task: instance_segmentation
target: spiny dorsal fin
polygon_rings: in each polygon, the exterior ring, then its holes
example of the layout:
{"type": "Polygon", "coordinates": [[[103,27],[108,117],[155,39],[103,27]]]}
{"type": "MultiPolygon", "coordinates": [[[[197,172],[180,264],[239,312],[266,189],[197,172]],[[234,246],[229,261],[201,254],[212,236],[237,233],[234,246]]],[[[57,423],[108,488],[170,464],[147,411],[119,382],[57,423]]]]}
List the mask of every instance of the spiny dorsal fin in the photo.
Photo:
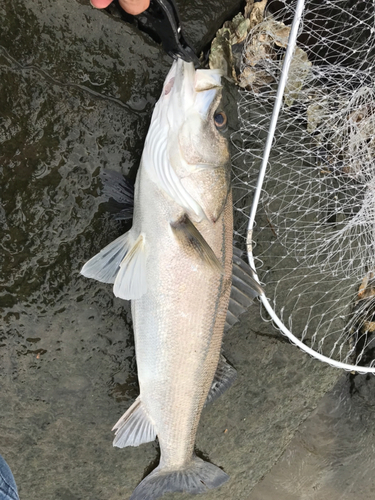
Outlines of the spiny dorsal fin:
{"type": "Polygon", "coordinates": [[[112,201],[107,202],[108,208],[116,220],[127,220],[132,219],[133,215],[134,199],[134,186],[133,182],[129,180],[122,174],[115,171],[106,169],[100,175],[103,186],[102,195],[112,201]]]}
{"type": "Polygon", "coordinates": [[[141,233],[120,264],[120,268],[115,279],[113,291],[115,296],[127,300],[138,299],[147,291],[146,268],[146,253],[144,237],[141,233]]]}
{"type": "MultiPolygon", "coordinates": [[[[238,280],[240,280],[250,288],[251,288],[259,295],[264,294],[264,290],[256,280],[255,281],[254,275],[256,274],[253,268],[246,262],[242,258],[242,254],[243,252],[233,245],[233,276],[238,280]]],[[[247,293],[246,289],[243,290],[247,293]]]]}
{"type": "Polygon", "coordinates": [[[233,325],[239,321],[240,315],[244,313],[253,302],[254,298],[264,293],[263,289],[253,277],[254,273],[253,269],[241,258],[242,252],[233,245],[233,261],[232,286],[229,304],[224,331],[228,331],[233,325]]]}
{"type": "Polygon", "coordinates": [[[197,255],[213,269],[223,274],[223,267],[209,245],[186,214],[185,216],[176,222],[170,224],[175,236],[181,245],[193,250],[197,255]]]}
{"type": "Polygon", "coordinates": [[[221,355],[215,375],[208,395],[205,404],[206,405],[214,401],[219,397],[233,384],[237,377],[237,372],[232,366],[228,364],[225,358],[221,355]]]}
{"type": "Polygon", "coordinates": [[[156,437],[156,432],[154,426],[149,417],[139,397],[138,397],[133,404],[125,413],[115,425],[112,430],[116,430],[113,446],[121,448],[128,446],[138,446],[141,444],[154,441],[156,437]]]}

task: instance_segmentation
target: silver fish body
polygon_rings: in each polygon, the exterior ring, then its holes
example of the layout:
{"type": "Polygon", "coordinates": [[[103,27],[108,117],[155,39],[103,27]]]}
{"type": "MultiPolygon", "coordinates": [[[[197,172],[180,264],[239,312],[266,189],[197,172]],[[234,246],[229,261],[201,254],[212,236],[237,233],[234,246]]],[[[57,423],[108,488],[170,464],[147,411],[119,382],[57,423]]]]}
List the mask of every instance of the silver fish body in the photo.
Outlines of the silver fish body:
{"type": "MultiPolygon", "coordinates": [[[[231,285],[232,261],[232,209],[230,196],[216,223],[206,220],[196,224],[197,229],[214,251],[223,268],[223,273],[209,266],[193,249],[183,248],[171,230],[169,221],[176,215],[176,207],[171,204],[167,213],[164,196],[160,193],[158,202],[154,207],[153,213],[143,214],[142,225],[145,230],[147,241],[152,249],[152,255],[147,264],[148,290],[141,298],[133,301],[132,305],[140,395],[140,399],[154,424],[161,448],[161,466],[169,468],[181,468],[191,461],[199,418],[215,373],[218,363],[231,285]],[[155,225],[155,217],[163,222],[155,225]]],[[[143,185],[148,193],[152,192],[152,184],[145,181],[143,185]]],[[[154,199],[159,197],[156,192],[154,199]]]]}
{"type": "Polygon", "coordinates": [[[227,141],[222,131],[225,116],[221,109],[221,94],[220,75],[215,71],[194,69],[192,64],[179,60],[173,63],[153,115],[136,182],[133,226],[130,231],[109,245],[83,267],[81,274],[114,284],[114,294],[125,299],[131,299],[140,395],[115,426],[116,434],[114,445],[121,447],[138,445],[159,438],[161,454],[160,465],[136,487],[131,499],[136,500],[155,499],[170,491],[185,491],[199,493],[222,484],[229,478],[221,469],[194,456],[195,437],[202,409],[207,398],[218,364],[232,281],[232,241],[233,229],[230,181],[230,161],[227,141]]]}

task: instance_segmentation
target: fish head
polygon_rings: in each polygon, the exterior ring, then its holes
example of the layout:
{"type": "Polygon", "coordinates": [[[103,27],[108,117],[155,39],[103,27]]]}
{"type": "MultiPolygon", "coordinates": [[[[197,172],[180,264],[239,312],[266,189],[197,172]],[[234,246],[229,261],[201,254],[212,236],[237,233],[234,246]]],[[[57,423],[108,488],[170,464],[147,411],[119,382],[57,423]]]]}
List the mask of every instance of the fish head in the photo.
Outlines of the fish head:
{"type": "Polygon", "coordinates": [[[165,82],[161,99],[161,106],[165,98],[166,119],[169,130],[168,138],[169,148],[169,157],[174,169],[178,174],[183,176],[197,169],[211,167],[219,167],[227,164],[229,160],[228,142],[225,133],[227,129],[225,112],[221,107],[222,87],[220,70],[195,70],[193,65],[178,58],[174,63],[165,82]]]}
{"type": "Polygon", "coordinates": [[[221,80],[221,70],[195,70],[193,64],[177,59],[173,64],[166,78],[160,98],[154,111],[146,143],[148,165],[160,187],[165,191],[197,221],[207,218],[216,219],[222,210],[230,188],[230,159],[226,129],[226,115],[221,106],[222,89],[221,80]]]}

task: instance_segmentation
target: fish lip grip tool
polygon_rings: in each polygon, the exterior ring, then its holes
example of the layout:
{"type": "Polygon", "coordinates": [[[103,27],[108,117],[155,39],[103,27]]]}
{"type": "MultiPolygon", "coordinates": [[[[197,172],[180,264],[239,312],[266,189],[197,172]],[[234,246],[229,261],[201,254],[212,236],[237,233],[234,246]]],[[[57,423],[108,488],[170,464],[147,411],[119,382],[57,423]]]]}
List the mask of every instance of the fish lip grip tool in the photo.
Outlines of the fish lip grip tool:
{"type": "Polygon", "coordinates": [[[179,16],[176,4],[173,0],[150,0],[150,5],[148,9],[142,13],[133,17],[137,19],[138,28],[150,35],[153,39],[158,38],[166,52],[174,58],[179,57],[188,62],[193,62],[196,68],[200,66],[200,62],[194,51],[184,35],[182,30],[179,16]]]}

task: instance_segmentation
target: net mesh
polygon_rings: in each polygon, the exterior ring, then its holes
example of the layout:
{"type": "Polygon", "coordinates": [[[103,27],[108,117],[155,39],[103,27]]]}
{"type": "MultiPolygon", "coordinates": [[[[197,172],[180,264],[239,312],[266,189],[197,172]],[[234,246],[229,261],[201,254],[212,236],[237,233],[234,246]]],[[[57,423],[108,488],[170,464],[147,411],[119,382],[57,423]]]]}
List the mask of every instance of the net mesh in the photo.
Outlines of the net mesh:
{"type": "MultiPolygon", "coordinates": [[[[322,1],[307,0],[285,91],[253,233],[253,253],[258,274],[273,309],[291,332],[315,351],[335,360],[358,366],[375,366],[375,162],[375,89],[374,85],[375,41],[375,4],[371,1],[326,0],[322,1]]],[[[260,20],[250,30],[242,46],[242,59],[237,75],[241,88],[238,109],[241,129],[231,137],[238,151],[234,161],[235,222],[237,238],[246,238],[249,213],[260,166],[296,2],[267,1],[260,20]]]]}

